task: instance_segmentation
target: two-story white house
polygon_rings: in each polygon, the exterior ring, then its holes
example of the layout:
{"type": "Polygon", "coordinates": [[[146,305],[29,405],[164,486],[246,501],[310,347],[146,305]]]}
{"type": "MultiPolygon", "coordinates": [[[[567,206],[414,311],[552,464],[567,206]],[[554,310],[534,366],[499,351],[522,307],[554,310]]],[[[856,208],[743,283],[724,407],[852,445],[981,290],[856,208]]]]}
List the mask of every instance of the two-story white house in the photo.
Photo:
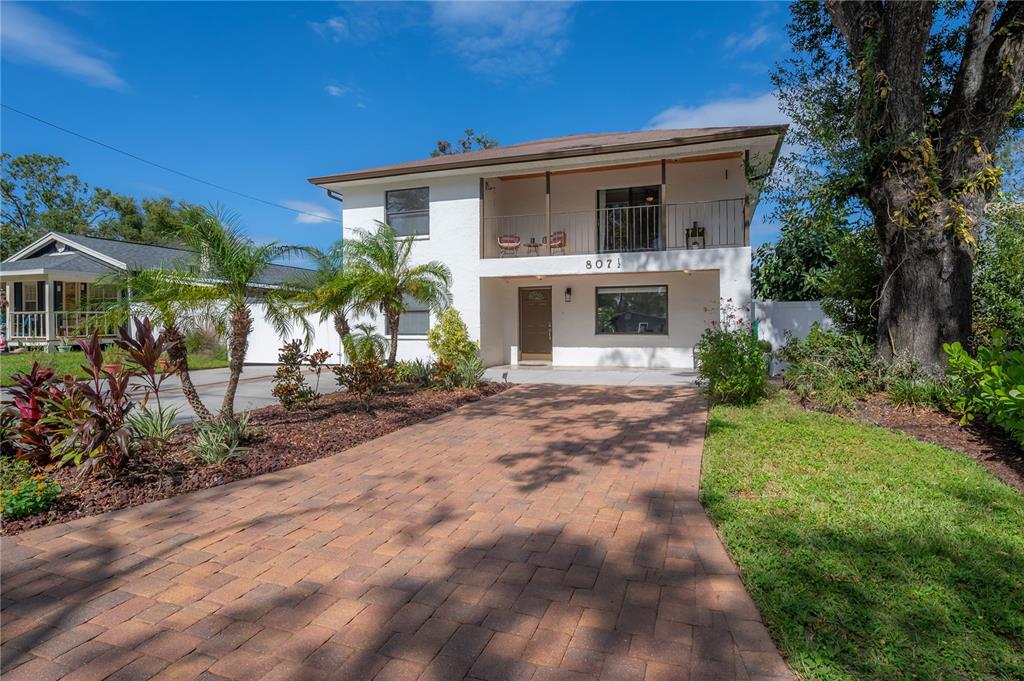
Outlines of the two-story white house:
{"type": "MultiPolygon", "coordinates": [[[[343,201],[343,233],[346,240],[384,220],[401,235],[415,235],[414,259],[444,261],[453,272],[453,297],[488,366],[546,361],[557,366],[693,367],[693,349],[703,330],[720,317],[720,300],[730,299],[740,309],[751,304],[750,226],[759,198],[758,188],[775,163],[786,126],[753,126],[575,135],[311,178],[311,182],[343,201]]],[[[401,317],[399,358],[429,357],[426,339],[432,313],[415,309],[401,317]]]]}

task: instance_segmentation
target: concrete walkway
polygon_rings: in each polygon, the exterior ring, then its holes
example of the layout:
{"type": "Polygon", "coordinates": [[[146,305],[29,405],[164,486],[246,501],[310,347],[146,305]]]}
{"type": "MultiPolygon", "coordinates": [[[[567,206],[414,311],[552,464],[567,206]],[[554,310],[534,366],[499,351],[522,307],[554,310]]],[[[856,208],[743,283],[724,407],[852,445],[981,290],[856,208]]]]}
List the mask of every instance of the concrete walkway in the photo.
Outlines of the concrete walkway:
{"type": "Polygon", "coordinates": [[[684,369],[660,369],[601,367],[560,367],[525,365],[520,364],[489,367],[485,374],[485,379],[499,382],[506,380],[511,383],[522,384],[591,385],[619,386],[696,386],[696,372],[684,369]]]}
{"type": "Polygon", "coordinates": [[[68,679],[400,679],[501,681],[507,679],[791,679],[792,674],[780,656],[697,497],[706,409],[696,391],[667,388],[550,387],[525,385],[313,463],[160,502],[28,532],[2,541],[3,619],[3,677],[5,681],[68,679]]]}

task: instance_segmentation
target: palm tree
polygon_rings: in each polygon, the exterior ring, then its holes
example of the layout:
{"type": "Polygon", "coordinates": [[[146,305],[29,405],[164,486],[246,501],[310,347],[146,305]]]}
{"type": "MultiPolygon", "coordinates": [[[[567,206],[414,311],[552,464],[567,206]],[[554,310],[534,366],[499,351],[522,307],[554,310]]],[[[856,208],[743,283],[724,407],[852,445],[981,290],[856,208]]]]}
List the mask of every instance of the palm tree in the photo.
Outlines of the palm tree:
{"type": "Polygon", "coordinates": [[[312,256],[317,266],[315,275],[300,284],[303,289],[304,306],[309,313],[318,314],[321,322],[331,320],[344,346],[345,340],[351,332],[349,315],[366,316],[373,316],[376,310],[374,306],[354,299],[355,282],[348,272],[343,270],[344,254],[344,241],[338,240],[326,251],[311,249],[312,256]]]}
{"type": "Polygon", "coordinates": [[[390,328],[390,336],[388,366],[394,365],[396,357],[400,316],[407,311],[409,298],[422,303],[434,310],[445,309],[451,302],[450,288],[452,277],[449,267],[437,261],[415,265],[410,263],[413,237],[397,237],[390,225],[377,221],[378,228],[373,231],[358,231],[359,238],[350,242],[346,250],[347,272],[353,283],[353,299],[361,306],[374,306],[383,314],[390,328]]]}
{"type": "Polygon", "coordinates": [[[186,220],[176,234],[197,256],[197,261],[189,273],[178,272],[175,276],[188,283],[188,294],[191,302],[222,313],[227,322],[229,358],[229,378],[219,415],[224,420],[234,420],[234,398],[243,368],[253,324],[252,305],[257,302],[263,305],[264,316],[281,336],[288,335],[293,324],[298,323],[302,328],[308,343],[312,335],[312,327],[305,318],[300,301],[301,291],[298,282],[266,286],[266,271],[277,259],[299,253],[309,253],[308,249],[271,242],[259,245],[241,234],[231,217],[205,210],[186,220]]]}
{"type": "Polygon", "coordinates": [[[144,316],[152,318],[161,329],[162,334],[168,344],[167,350],[168,360],[172,370],[179,378],[183,394],[198,418],[206,422],[213,417],[199,397],[190,376],[188,364],[188,355],[183,328],[191,328],[207,320],[207,306],[195,303],[197,297],[191,289],[193,284],[174,272],[165,270],[144,270],[137,272],[119,272],[102,277],[99,282],[126,291],[128,295],[106,302],[102,314],[91,321],[90,328],[110,329],[129,322],[133,316],[144,316]]]}

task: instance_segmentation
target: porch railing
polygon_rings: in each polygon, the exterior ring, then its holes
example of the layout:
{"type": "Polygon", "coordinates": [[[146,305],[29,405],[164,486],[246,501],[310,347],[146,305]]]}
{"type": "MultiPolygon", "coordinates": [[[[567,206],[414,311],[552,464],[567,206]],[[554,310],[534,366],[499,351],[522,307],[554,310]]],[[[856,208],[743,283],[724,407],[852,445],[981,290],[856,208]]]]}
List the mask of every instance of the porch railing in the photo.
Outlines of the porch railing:
{"type": "MultiPolygon", "coordinates": [[[[606,208],[566,212],[550,213],[551,255],[588,254],[746,246],[745,199],[730,199],[716,201],[606,208]]],[[[520,257],[549,254],[547,213],[504,216],[484,216],[484,257],[520,257]]]]}
{"type": "MultiPolygon", "coordinates": [[[[90,334],[92,330],[91,322],[103,312],[91,311],[58,311],[50,313],[51,325],[47,328],[47,311],[22,311],[20,312],[8,312],[8,340],[48,341],[46,340],[72,339],[90,334]]],[[[101,335],[109,335],[113,333],[113,329],[99,328],[101,335]]]]}
{"type": "Polygon", "coordinates": [[[46,339],[46,312],[8,312],[8,332],[8,339],[46,339]]]}

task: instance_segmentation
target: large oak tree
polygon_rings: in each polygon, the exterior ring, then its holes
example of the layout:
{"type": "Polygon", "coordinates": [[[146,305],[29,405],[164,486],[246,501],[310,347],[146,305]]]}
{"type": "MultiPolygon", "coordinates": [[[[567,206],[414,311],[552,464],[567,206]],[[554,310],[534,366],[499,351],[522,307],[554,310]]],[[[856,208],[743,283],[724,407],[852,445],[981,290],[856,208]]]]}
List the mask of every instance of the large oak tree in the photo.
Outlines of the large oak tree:
{"type": "Polygon", "coordinates": [[[972,271],[985,205],[1000,185],[995,151],[1005,139],[1021,130],[1024,71],[1024,2],[972,2],[832,1],[795,3],[790,28],[795,54],[775,72],[782,107],[794,121],[790,135],[807,165],[818,169],[831,188],[854,201],[870,214],[880,249],[883,277],[877,304],[879,353],[885,357],[908,351],[934,369],[944,365],[943,343],[970,338],[972,271]]]}

